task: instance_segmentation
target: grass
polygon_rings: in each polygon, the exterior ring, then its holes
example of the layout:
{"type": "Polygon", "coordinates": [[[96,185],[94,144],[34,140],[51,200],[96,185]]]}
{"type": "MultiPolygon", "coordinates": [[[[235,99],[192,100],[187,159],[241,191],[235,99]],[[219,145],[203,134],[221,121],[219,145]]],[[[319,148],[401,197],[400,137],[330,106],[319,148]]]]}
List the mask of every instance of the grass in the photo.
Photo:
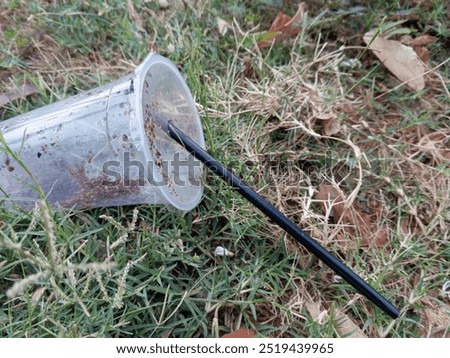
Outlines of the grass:
{"type": "Polygon", "coordinates": [[[449,131],[448,62],[427,76],[427,89],[415,94],[399,84],[363,46],[362,34],[381,23],[403,19],[414,36],[425,32],[439,39],[429,47],[431,68],[449,58],[449,22],[444,1],[374,1],[368,6],[351,1],[346,8],[333,1],[309,2],[308,18],[299,37],[258,52],[253,45],[254,33],[268,28],[279,9],[292,15],[298,6],[293,1],[242,1],[175,2],[164,8],[160,2],[133,1],[139,19],[135,19],[125,1],[57,2],[15,0],[0,6],[0,93],[31,80],[39,92],[0,108],[2,120],[111,81],[131,71],[152,49],[174,61],[185,77],[198,103],[209,153],[235,169],[264,196],[402,309],[402,318],[392,321],[293,241],[232,190],[209,173],[202,204],[185,215],[155,206],[101,208],[83,211],[52,210],[43,201],[32,211],[0,209],[0,337],[217,337],[241,327],[253,328],[259,336],[288,337],[339,337],[358,333],[373,337],[419,337],[448,335],[449,299],[440,289],[449,278],[450,247],[448,229],[450,222],[449,131]],[[373,227],[385,229],[385,244],[366,244],[364,230],[337,218],[333,203],[320,203],[316,195],[323,184],[339,188],[354,211],[370,214],[373,227]],[[324,130],[329,115],[341,125],[338,133],[327,137],[324,130]],[[216,258],[213,251],[220,245],[235,253],[235,257],[216,258]],[[351,69],[339,67],[343,60],[358,58],[361,64],[351,69]],[[217,29],[217,16],[230,23],[224,36],[217,29]]]}

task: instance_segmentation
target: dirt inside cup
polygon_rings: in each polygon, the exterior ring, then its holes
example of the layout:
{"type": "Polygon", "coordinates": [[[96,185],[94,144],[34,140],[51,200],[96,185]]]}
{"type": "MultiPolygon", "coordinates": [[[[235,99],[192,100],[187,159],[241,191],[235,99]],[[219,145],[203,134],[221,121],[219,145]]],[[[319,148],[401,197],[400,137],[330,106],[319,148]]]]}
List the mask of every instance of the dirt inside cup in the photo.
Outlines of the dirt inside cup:
{"type": "Polygon", "coordinates": [[[174,64],[164,57],[152,53],[129,75],[119,80],[10,119],[0,123],[0,129],[9,148],[0,148],[0,199],[4,205],[18,204],[23,207],[32,207],[39,196],[32,179],[20,163],[15,160],[8,150],[15,152],[37,181],[52,205],[70,208],[88,208],[140,204],[155,204],[168,205],[182,211],[188,211],[195,207],[201,199],[203,191],[203,169],[201,164],[162,131],[152,120],[153,113],[173,122],[204,148],[204,140],[201,124],[192,95],[184,79],[174,64]]]}

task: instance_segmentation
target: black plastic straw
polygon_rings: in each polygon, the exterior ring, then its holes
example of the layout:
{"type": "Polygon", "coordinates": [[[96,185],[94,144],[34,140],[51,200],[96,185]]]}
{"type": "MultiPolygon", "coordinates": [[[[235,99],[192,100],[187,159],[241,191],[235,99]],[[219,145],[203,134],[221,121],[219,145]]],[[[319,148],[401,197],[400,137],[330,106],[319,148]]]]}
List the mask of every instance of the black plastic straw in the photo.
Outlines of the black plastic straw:
{"type": "Polygon", "coordinates": [[[153,115],[155,122],[173,139],[181,145],[197,159],[202,162],[211,170],[239,192],[243,196],[290,235],[294,238],[308,250],[321,260],[362,294],[387,314],[394,319],[398,318],[400,313],[399,310],[354,272],[324,248],[257,193],[241,180],[224,167],[221,163],[216,160],[184,133],[172,123],[166,121],[154,113],[153,115]]]}

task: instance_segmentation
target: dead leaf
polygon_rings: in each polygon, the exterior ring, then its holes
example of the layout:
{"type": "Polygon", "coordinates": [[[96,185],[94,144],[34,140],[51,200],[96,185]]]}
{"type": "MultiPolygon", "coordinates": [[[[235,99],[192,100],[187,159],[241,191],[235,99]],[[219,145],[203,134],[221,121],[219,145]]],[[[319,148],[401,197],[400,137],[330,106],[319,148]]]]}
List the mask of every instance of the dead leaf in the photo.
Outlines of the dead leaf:
{"type": "Polygon", "coordinates": [[[30,83],[26,83],[16,89],[6,93],[2,94],[0,94],[0,106],[4,106],[10,102],[23,97],[26,97],[33,94],[38,93],[38,89],[37,88],[34,84],[30,83]]]}
{"type": "Polygon", "coordinates": [[[318,192],[316,196],[316,200],[320,200],[320,204],[324,212],[327,212],[328,204],[332,204],[332,209],[331,207],[333,218],[336,214],[340,218],[344,211],[344,207],[343,203],[345,199],[341,192],[332,185],[320,184],[318,192]]]}
{"type": "Polygon", "coordinates": [[[298,12],[292,17],[287,15],[280,11],[277,15],[268,31],[262,33],[258,43],[258,48],[263,48],[271,46],[271,45],[280,41],[285,38],[293,37],[300,33],[301,29],[300,24],[303,18],[306,11],[306,4],[303,2],[299,4],[298,12]]]}
{"type": "MultiPolygon", "coordinates": [[[[373,212],[369,213],[365,213],[358,202],[354,201],[351,207],[346,208],[345,204],[346,198],[345,194],[332,185],[321,184],[317,193],[315,199],[319,201],[325,215],[329,211],[335,224],[342,224],[342,230],[354,236],[356,235],[362,238],[360,245],[367,247],[371,246],[379,248],[387,245],[387,232],[385,228],[379,228],[377,224],[380,221],[378,216],[382,216],[381,209],[371,208],[373,212]]],[[[339,240],[343,245],[355,246],[343,240],[339,240]]]]}
{"type": "Polygon", "coordinates": [[[340,121],[335,118],[332,118],[325,121],[324,130],[325,135],[327,136],[331,136],[336,134],[340,132],[340,121]]]}
{"type": "Polygon", "coordinates": [[[419,91],[425,87],[425,83],[423,75],[425,71],[423,63],[419,59],[417,54],[411,47],[404,45],[398,41],[386,39],[380,36],[373,38],[376,30],[371,30],[365,34],[363,38],[369,49],[375,54],[388,70],[396,76],[400,81],[405,82],[408,87],[414,90],[419,91]]]}
{"type": "Polygon", "coordinates": [[[429,50],[425,47],[420,46],[416,46],[415,45],[414,50],[417,54],[421,61],[425,63],[428,62],[429,56],[429,50]]]}
{"type": "Polygon", "coordinates": [[[401,41],[406,45],[413,46],[425,46],[436,42],[438,39],[435,37],[425,34],[405,42],[401,41]]]}
{"type": "Polygon", "coordinates": [[[439,305],[438,303],[427,298],[424,298],[420,301],[427,307],[421,311],[421,327],[419,328],[419,332],[423,337],[442,338],[450,338],[450,311],[443,305],[439,305]]]}
{"type": "Polygon", "coordinates": [[[347,315],[340,311],[336,311],[335,329],[341,337],[356,338],[368,338],[362,331],[356,323],[347,315]]]}
{"type": "Polygon", "coordinates": [[[446,144],[447,136],[440,132],[433,132],[422,137],[417,145],[421,150],[428,153],[432,158],[433,162],[440,164],[441,163],[448,163],[450,160],[450,150],[446,144]]]}
{"type": "Polygon", "coordinates": [[[399,40],[402,43],[406,45],[409,45],[413,39],[413,37],[409,34],[404,34],[406,35],[401,36],[399,40]]]}
{"type": "Polygon", "coordinates": [[[228,32],[230,25],[224,20],[218,17],[216,18],[217,22],[217,25],[219,33],[223,36],[224,35],[228,32]]]}
{"type": "Polygon", "coordinates": [[[422,61],[426,63],[428,61],[429,57],[429,51],[425,46],[433,43],[439,40],[435,37],[425,34],[413,39],[410,35],[404,36],[399,40],[404,44],[410,46],[412,46],[414,50],[422,61]]]}
{"type": "Polygon", "coordinates": [[[322,310],[322,308],[320,302],[305,301],[305,305],[310,315],[313,320],[321,325],[325,323],[325,322],[328,318],[328,314],[327,310],[322,310]]]}
{"type": "Polygon", "coordinates": [[[248,329],[242,328],[240,329],[223,335],[221,338],[252,338],[256,335],[255,331],[248,329]]]}
{"type": "Polygon", "coordinates": [[[322,104],[323,100],[322,96],[317,92],[312,89],[309,93],[309,99],[314,105],[312,106],[313,116],[324,123],[323,128],[323,133],[328,136],[331,136],[338,133],[340,130],[340,122],[337,118],[337,115],[335,111],[333,106],[326,105],[322,104]]]}

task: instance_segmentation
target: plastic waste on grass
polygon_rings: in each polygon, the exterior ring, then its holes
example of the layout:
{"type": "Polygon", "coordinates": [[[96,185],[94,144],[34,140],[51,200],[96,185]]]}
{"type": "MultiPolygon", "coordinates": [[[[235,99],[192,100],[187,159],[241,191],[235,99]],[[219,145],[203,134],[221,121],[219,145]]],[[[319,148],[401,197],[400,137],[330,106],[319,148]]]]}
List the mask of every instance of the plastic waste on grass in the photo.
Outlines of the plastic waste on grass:
{"type": "MultiPolygon", "coordinates": [[[[202,195],[201,175],[202,169],[199,163],[192,165],[193,156],[200,160],[288,233],[395,320],[401,312],[354,272],[341,262],[206,152],[201,126],[191,94],[180,74],[172,63],[160,56],[151,54],[132,74],[118,81],[4,122],[0,128],[9,147],[16,152],[37,180],[47,195],[50,202],[68,206],[91,207],[147,203],[171,205],[186,212],[196,206],[202,195]]],[[[3,201],[16,200],[25,205],[36,200],[37,193],[32,189],[32,181],[20,165],[8,153],[5,148],[0,148],[0,186],[4,196],[3,201]]]]}
{"type": "Polygon", "coordinates": [[[166,132],[168,136],[188,150],[196,158],[202,161],[206,166],[251,203],[287,233],[295,239],[309,251],[325,263],[361,293],[391,317],[395,319],[399,317],[400,311],[391,303],[353,271],[342,262],[334,256],[284,215],[277,209],[264,199],[254,190],[231,172],[218,161],[210,155],[201,147],[172,122],[168,121],[154,113],[153,121],[162,129],[166,132]]]}
{"type": "MultiPolygon", "coordinates": [[[[17,154],[34,176],[52,204],[67,207],[88,208],[108,206],[139,204],[162,204],[172,206],[182,211],[189,211],[200,202],[203,191],[202,181],[203,171],[201,164],[164,133],[159,127],[152,124],[151,114],[155,113],[172,121],[204,148],[204,141],[202,128],[192,95],[183,78],[173,63],[158,54],[150,54],[133,73],[119,80],[13,118],[0,123],[0,129],[9,148],[17,154]]],[[[0,200],[7,204],[13,201],[24,207],[33,206],[38,196],[30,176],[2,147],[0,158],[0,200]]]]}

